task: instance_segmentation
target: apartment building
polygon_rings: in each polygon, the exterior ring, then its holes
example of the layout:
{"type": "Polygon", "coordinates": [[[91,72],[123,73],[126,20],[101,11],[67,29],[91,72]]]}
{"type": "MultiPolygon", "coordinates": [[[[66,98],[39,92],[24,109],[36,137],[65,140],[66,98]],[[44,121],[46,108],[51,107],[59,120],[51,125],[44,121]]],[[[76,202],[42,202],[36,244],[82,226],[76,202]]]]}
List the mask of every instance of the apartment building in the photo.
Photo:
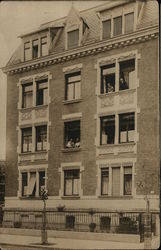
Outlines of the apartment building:
{"type": "MultiPolygon", "coordinates": [[[[22,40],[21,46],[16,50],[4,69],[7,76],[7,131],[6,174],[6,191],[4,215],[4,225],[12,226],[15,219],[25,225],[41,221],[41,212],[43,205],[40,197],[41,189],[45,188],[48,192],[47,208],[49,212],[64,211],[58,221],[52,220],[53,224],[66,223],[66,228],[76,226],[78,221],[74,211],[79,211],[80,216],[86,213],[93,214],[98,211],[101,217],[92,219],[103,228],[107,229],[106,224],[114,223],[106,213],[114,213],[116,225],[121,213],[130,213],[145,212],[148,200],[150,211],[156,214],[155,218],[159,218],[159,170],[160,166],[159,151],[159,94],[158,65],[158,6],[156,1],[108,1],[104,4],[91,9],[79,12],[73,6],[66,17],[43,24],[36,30],[20,36],[22,40]]],[[[79,228],[82,223],[87,223],[79,221],[79,228]]]]}

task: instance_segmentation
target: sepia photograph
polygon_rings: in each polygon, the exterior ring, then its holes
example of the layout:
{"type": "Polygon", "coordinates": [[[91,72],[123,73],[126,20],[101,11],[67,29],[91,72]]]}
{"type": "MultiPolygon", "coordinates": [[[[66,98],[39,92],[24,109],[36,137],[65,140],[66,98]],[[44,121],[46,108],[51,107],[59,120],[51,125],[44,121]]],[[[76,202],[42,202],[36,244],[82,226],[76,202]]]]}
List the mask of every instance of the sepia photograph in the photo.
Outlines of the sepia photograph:
{"type": "Polygon", "coordinates": [[[160,143],[160,88],[159,83],[160,63],[160,1],[155,0],[57,1],[52,0],[10,1],[1,0],[0,5],[0,191],[0,250],[44,250],[49,249],[58,250],[159,249],[160,245],[160,143]]]}

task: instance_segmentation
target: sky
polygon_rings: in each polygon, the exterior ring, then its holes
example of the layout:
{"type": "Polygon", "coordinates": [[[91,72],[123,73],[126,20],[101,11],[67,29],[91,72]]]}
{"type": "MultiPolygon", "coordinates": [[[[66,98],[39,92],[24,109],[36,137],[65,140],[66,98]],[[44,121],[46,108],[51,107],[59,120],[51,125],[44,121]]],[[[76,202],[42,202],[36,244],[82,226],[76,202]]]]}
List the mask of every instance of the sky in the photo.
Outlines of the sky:
{"type": "MultiPolygon", "coordinates": [[[[39,27],[43,23],[54,20],[61,17],[67,16],[70,9],[73,4],[76,9],[81,10],[90,8],[97,5],[102,4],[108,0],[104,1],[12,1],[4,1],[0,2],[0,68],[4,67],[9,60],[11,56],[21,42],[21,40],[18,36],[27,32],[33,29],[33,30],[39,27]]],[[[7,85],[6,76],[0,69],[0,160],[5,159],[6,139],[6,95],[7,85]]]]}

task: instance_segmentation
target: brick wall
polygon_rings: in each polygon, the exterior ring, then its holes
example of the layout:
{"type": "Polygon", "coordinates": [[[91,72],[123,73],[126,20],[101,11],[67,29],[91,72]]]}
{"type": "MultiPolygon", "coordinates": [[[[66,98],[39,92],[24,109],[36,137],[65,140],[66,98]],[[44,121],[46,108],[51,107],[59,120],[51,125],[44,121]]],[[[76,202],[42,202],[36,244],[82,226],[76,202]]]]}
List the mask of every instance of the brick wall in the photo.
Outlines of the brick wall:
{"type": "MultiPolygon", "coordinates": [[[[40,70],[34,70],[23,74],[25,76],[49,70],[53,77],[50,81],[50,88],[51,104],[49,105],[51,126],[49,128],[49,139],[50,145],[48,175],[48,189],[50,195],[59,195],[60,183],[60,173],[58,172],[61,162],[77,162],[81,161],[84,167],[84,171],[82,177],[83,195],[96,195],[96,189],[97,174],[96,165],[96,153],[94,143],[96,132],[96,123],[94,116],[96,113],[96,99],[95,92],[97,76],[97,72],[94,66],[99,58],[121,53],[137,49],[141,56],[139,63],[139,79],[140,85],[138,89],[138,102],[141,112],[138,116],[138,126],[139,138],[136,169],[135,184],[137,184],[137,194],[145,193],[146,187],[142,188],[140,184],[148,177],[143,175],[146,171],[150,177],[153,173],[153,178],[148,179],[149,192],[153,188],[156,194],[158,191],[159,181],[158,183],[159,164],[158,135],[159,137],[158,122],[158,71],[157,67],[158,59],[158,54],[157,50],[158,40],[151,40],[146,42],[112,50],[108,52],[102,53],[95,55],[77,59],[67,62],[44,68],[40,70]],[[70,153],[63,153],[64,128],[62,118],[62,114],[82,112],[81,125],[81,151],[70,153]],[[81,88],[82,101],[78,103],[65,105],[63,104],[64,96],[64,75],[62,68],[79,63],[83,63],[83,67],[81,71],[81,75],[82,89],[81,88]]],[[[16,129],[18,118],[17,106],[18,90],[16,84],[21,74],[8,77],[8,82],[7,125],[7,141],[6,196],[15,196],[17,193],[17,134],[16,129]]],[[[134,157],[137,155],[126,154],[121,157],[134,157]]]]}

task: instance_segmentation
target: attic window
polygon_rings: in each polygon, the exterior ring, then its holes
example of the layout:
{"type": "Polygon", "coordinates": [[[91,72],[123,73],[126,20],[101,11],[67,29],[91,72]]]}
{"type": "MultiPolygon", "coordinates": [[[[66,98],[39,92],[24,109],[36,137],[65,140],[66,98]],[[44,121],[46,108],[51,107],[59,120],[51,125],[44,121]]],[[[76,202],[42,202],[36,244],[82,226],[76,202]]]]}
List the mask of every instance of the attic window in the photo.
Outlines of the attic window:
{"type": "Polygon", "coordinates": [[[30,42],[25,42],[24,45],[24,61],[27,61],[31,59],[30,54],[30,42]]]}
{"type": "Polygon", "coordinates": [[[130,14],[126,14],[125,17],[125,33],[128,33],[133,31],[134,21],[134,13],[128,13],[130,14]]]}
{"type": "Polygon", "coordinates": [[[110,20],[103,21],[103,39],[108,38],[112,37],[111,36],[111,20],[109,19],[110,20]]]}
{"type": "Polygon", "coordinates": [[[114,26],[113,29],[114,27],[114,31],[113,35],[116,36],[122,34],[122,16],[121,16],[114,18],[114,26]]]}
{"type": "Polygon", "coordinates": [[[32,53],[33,59],[37,58],[38,56],[38,39],[34,40],[33,39],[32,48],[32,53]]]}
{"type": "Polygon", "coordinates": [[[48,54],[47,47],[47,37],[42,37],[41,40],[41,56],[44,56],[48,54]]]}
{"type": "Polygon", "coordinates": [[[68,32],[68,49],[76,48],[79,44],[79,29],[78,29],[76,30],[75,30],[68,32]]]}

